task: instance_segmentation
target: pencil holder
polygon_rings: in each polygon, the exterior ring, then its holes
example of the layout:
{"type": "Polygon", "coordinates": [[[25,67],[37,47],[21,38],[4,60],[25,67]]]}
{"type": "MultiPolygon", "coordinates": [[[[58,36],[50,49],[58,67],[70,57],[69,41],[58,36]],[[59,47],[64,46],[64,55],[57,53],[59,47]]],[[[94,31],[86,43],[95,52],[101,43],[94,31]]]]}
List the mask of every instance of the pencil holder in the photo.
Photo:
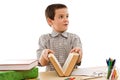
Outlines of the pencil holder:
{"type": "Polygon", "coordinates": [[[119,72],[117,68],[115,67],[111,70],[111,75],[108,70],[108,72],[106,78],[107,76],[107,80],[119,80],[118,77],[119,72]],[[108,74],[110,74],[109,77],[108,79],[108,74]]]}
{"type": "Polygon", "coordinates": [[[116,60],[114,59],[108,58],[110,59],[106,60],[107,66],[107,75],[106,76],[107,80],[118,80],[118,70],[115,65],[116,60]]]}

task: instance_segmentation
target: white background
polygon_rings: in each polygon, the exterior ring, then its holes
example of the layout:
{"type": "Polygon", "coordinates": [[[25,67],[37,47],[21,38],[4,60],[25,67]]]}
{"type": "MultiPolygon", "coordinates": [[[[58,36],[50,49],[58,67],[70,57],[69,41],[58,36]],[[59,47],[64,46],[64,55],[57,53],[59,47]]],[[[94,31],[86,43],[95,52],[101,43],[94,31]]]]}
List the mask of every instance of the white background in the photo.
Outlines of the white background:
{"type": "Polygon", "coordinates": [[[38,48],[38,40],[40,35],[42,34],[51,32],[51,29],[46,22],[45,16],[44,15],[44,11],[47,6],[52,3],[63,3],[67,5],[68,6],[69,14],[69,18],[70,22],[68,32],[76,33],[76,34],[80,36],[82,43],[83,51],[83,55],[82,64],[80,67],[102,66],[106,66],[106,60],[110,57],[114,59],[116,59],[116,66],[120,68],[120,61],[119,57],[120,51],[120,28],[119,30],[120,24],[120,1],[118,0],[0,0],[0,60],[5,59],[17,59],[32,58],[36,58],[36,51],[38,48]]]}

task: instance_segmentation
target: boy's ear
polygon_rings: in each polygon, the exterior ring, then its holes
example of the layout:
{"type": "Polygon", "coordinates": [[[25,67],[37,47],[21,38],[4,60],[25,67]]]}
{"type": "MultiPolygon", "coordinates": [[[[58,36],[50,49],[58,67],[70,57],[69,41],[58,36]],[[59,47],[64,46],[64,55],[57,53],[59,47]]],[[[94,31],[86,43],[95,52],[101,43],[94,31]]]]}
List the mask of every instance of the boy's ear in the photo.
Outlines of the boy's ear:
{"type": "Polygon", "coordinates": [[[52,19],[48,18],[47,19],[47,23],[50,25],[48,26],[52,26],[52,19]]]}

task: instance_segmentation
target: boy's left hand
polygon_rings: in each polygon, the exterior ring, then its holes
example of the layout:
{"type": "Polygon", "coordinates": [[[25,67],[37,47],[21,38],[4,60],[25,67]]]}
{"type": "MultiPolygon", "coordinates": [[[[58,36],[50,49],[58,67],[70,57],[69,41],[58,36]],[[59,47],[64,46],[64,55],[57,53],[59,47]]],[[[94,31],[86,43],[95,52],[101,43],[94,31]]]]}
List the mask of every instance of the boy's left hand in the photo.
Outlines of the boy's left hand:
{"type": "Polygon", "coordinates": [[[73,48],[70,52],[71,53],[75,52],[76,53],[80,53],[81,55],[82,50],[78,47],[73,48]]]}
{"type": "Polygon", "coordinates": [[[82,52],[81,48],[77,47],[74,48],[69,52],[72,53],[74,52],[79,54],[80,56],[78,60],[78,63],[81,62],[82,56],[82,52]]]}

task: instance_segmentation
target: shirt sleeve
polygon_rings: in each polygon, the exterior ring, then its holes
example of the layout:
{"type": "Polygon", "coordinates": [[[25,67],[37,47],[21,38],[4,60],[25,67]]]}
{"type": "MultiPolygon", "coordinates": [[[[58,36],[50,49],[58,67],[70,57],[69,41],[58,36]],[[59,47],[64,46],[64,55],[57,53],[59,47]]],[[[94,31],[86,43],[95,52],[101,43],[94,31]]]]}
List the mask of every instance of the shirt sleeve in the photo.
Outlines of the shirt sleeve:
{"type": "Polygon", "coordinates": [[[76,47],[78,47],[82,49],[82,44],[79,36],[78,35],[74,35],[73,40],[73,48],[76,47]]]}
{"type": "MultiPolygon", "coordinates": [[[[38,43],[39,49],[37,49],[36,53],[37,51],[37,58],[39,61],[40,56],[42,52],[46,47],[44,46],[46,45],[45,41],[46,41],[43,35],[41,36],[40,37],[38,43]]],[[[40,62],[39,65],[40,66],[41,66],[40,62]]]]}
{"type": "MultiPolygon", "coordinates": [[[[74,35],[73,42],[73,48],[77,47],[81,48],[82,51],[82,44],[79,36],[78,35],[74,35]]],[[[80,66],[81,65],[81,61],[80,63],[77,63],[77,66],[80,66]]]]}

